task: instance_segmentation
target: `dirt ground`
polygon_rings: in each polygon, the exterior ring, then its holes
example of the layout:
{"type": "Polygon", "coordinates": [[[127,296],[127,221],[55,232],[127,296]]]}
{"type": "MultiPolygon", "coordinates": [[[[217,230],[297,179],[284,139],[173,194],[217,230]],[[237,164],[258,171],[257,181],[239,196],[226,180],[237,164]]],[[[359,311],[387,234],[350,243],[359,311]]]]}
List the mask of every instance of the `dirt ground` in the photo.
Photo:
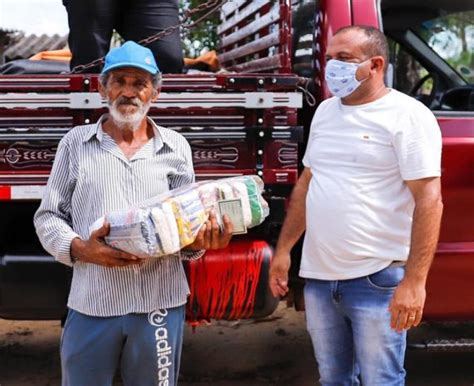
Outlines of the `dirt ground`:
{"type": "MultiPolygon", "coordinates": [[[[312,354],[311,344],[304,325],[304,314],[288,308],[282,303],[271,317],[259,321],[214,322],[209,326],[199,326],[194,334],[189,326],[186,331],[180,380],[180,386],[263,386],[271,385],[294,386],[309,386],[318,385],[316,369],[312,354]]],[[[0,320],[0,386],[55,386],[60,384],[60,373],[58,347],[61,330],[59,322],[37,322],[0,320]]],[[[417,351],[408,353],[406,364],[408,372],[407,386],[474,386],[474,352],[466,353],[433,353],[417,351]]],[[[118,379],[115,385],[122,385],[118,379]]]]}

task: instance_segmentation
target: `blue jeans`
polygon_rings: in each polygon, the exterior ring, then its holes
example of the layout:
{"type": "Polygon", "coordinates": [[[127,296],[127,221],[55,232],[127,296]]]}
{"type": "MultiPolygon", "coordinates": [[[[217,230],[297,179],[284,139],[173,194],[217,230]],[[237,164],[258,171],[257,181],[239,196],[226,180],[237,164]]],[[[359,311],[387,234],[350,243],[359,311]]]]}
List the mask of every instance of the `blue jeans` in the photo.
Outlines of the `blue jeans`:
{"type": "Polygon", "coordinates": [[[364,386],[399,386],[405,384],[405,371],[403,365],[406,346],[406,332],[398,333],[390,327],[390,314],[388,307],[395,288],[404,276],[404,267],[390,266],[374,274],[352,280],[331,281],[308,279],[304,290],[307,326],[312,340],[316,358],[319,366],[320,381],[323,386],[339,386],[360,385],[360,378],[364,386]]]}
{"type": "Polygon", "coordinates": [[[184,327],[185,306],[180,307],[159,310],[146,314],[131,314],[113,317],[92,317],[73,310],[69,310],[61,341],[61,348],[62,386],[111,386],[119,363],[124,386],[131,385],[149,386],[166,385],[173,386],[177,385],[184,327]]]}

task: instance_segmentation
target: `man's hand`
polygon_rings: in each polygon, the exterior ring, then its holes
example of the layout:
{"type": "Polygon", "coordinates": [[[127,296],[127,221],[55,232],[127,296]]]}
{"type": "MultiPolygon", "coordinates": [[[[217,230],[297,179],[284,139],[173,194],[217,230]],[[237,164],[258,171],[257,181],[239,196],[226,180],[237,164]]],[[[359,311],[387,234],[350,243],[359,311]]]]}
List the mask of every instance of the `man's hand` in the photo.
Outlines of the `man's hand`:
{"type": "Polygon", "coordinates": [[[391,313],[391,327],[399,332],[418,326],[421,321],[426,297],[426,292],[424,282],[416,279],[410,279],[405,277],[399,284],[396,289],[390,303],[389,310],[391,313]]]}
{"type": "Polygon", "coordinates": [[[291,262],[290,251],[304,232],[306,224],[306,198],[310,183],[312,179],[312,174],[310,168],[305,167],[292,192],[290,201],[285,219],[278,239],[276,251],[271,263],[269,273],[269,283],[272,294],[276,297],[286,295],[288,291],[288,274],[291,262]]]}
{"type": "Polygon", "coordinates": [[[418,326],[421,321],[426,297],[425,283],[436,248],[440,228],[440,224],[443,207],[441,196],[441,185],[439,176],[425,179],[405,181],[413,196],[415,203],[410,251],[405,268],[405,276],[396,289],[389,307],[391,314],[391,327],[399,332],[418,326]]]}
{"type": "Polygon", "coordinates": [[[75,257],[78,261],[90,263],[110,267],[126,266],[135,264],[139,264],[143,261],[139,258],[126,252],[107,246],[103,238],[108,235],[110,231],[110,224],[105,223],[102,227],[93,232],[88,240],[82,240],[76,237],[71,244],[71,256],[75,257]]]}
{"type": "Polygon", "coordinates": [[[270,266],[269,279],[269,283],[271,291],[274,297],[285,296],[288,292],[288,273],[290,266],[291,262],[291,258],[289,253],[279,253],[277,252],[273,258],[270,266]]]}
{"type": "Polygon", "coordinates": [[[201,227],[194,242],[185,249],[188,250],[203,250],[201,249],[212,250],[226,248],[232,238],[233,226],[227,214],[223,216],[223,231],[220,230],[214,210],[211,210],[208,221],[201,227]]]}

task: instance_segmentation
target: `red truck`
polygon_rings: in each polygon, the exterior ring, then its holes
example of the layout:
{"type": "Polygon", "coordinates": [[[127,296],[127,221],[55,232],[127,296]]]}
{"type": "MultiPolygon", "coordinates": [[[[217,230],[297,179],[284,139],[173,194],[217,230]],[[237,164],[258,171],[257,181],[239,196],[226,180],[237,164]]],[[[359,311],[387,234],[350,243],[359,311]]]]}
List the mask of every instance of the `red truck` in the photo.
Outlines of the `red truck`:
{"type": "MultiPolygon", "coordinates": [[[[221,12],[219,60],[227,72],[216,74],[165,75],[161,96],[149,114],[159,124],[180,131],[191,143],[198,180],[245,174],[259,174],[265,182],[265,195],[270,205],[270,216],[264,224],[243,237],[236,237],[227,250],[210,252],[202,260],[186,266],[192,292],[188,307],[188,321],[215,318],[234,319],[264,316],[272,313],[278,303],[268,292],[268,267],[291,189],[297,179],[311,118],[315,108],[302,99],[311,91],[317,103],[330,96],[324,82],[325,51],[328,40],[338,28],[356,24],[371,25],[383,30],[389,41],[391,53],[387,84],[418,99],[431,108],[439,121],[443,136],[442,176],[444,213],[438,250],[429,276],[425,321],[474,321],[474,3],[470,0],[339,0],[302,1],[235,0],[224,5],[221,12]]],[[[92,74],[40,75],[0,75],[0,317],[10,319],[60,319],[64,314],[71,271],[58,263],[40,247],[31,221],[50,171],[58,141],[73,126],[95,121],[107,109],[97,92],[98,78],[92,74]]],[[[300,255],[296,247],[293,258],[292,295],[297,307],[301,307],[302,284],[296,275],[300,255]]]]}

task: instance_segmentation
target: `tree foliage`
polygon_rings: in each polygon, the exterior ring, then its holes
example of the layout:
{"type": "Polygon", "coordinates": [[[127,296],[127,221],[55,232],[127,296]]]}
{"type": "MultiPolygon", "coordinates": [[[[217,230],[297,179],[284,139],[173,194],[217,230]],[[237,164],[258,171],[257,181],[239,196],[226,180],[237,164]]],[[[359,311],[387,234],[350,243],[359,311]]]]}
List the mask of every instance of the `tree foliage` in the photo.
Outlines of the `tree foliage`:
{"type": "Polygon", "coordinates": [[[431,47],[470,83],[474,83],[474,11],[466,11],[468,12],[457,13],[442,17],[436,19],[426,23],[419,31],[420,35],[428,44],[431,47]]]}
{"type": "MultiPolygon", "coordinates": [[[[218,40],[217,35],[217,26],[219,22],[219,12],[215,12],[215,13],[202,22],[197,26],[192,29],[188,29],[182,30],[182,39],[184,44],[185,55],[189,57],[196,57],[207,51],[216,49],[218,40]]],[[[183,19],[186,10],[193,9],[204,2],[201,0],[180,0],[180,10],[181,16],[183,19]]],[[[202,13],[190,16],[193,21],[202,15],[202,13]]]]}

